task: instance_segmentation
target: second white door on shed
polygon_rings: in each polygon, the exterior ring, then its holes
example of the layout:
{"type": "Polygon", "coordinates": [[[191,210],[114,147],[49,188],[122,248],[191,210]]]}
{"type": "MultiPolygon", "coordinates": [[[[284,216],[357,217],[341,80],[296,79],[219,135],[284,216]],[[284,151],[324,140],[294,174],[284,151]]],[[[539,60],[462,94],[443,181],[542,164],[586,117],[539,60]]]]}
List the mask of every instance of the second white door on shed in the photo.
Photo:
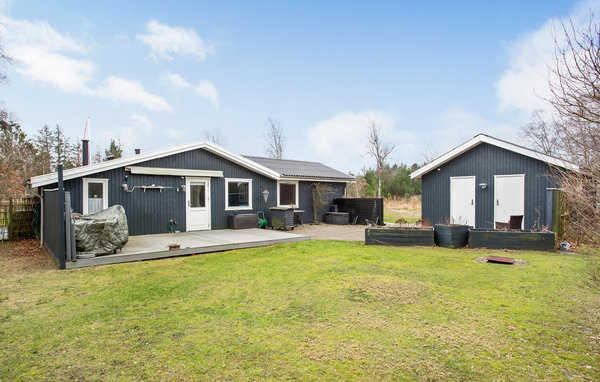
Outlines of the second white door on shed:
{"type": "MultiPolygon", "coordinates": [[[[515,174],[513,175],[498,175],[494,176],[494,222],[508,222],[511,215],[524,215],[525,175],[523,174],[515,174]]],[[[524,218],[521,225],[524,226],[524,218]]]]}
{"type": "Polygon", "coordinates": [[[464,224],[475,227],[475,176],[464,176],[460,177],[450,177],[450,223],[455,224],[464,224]]]}

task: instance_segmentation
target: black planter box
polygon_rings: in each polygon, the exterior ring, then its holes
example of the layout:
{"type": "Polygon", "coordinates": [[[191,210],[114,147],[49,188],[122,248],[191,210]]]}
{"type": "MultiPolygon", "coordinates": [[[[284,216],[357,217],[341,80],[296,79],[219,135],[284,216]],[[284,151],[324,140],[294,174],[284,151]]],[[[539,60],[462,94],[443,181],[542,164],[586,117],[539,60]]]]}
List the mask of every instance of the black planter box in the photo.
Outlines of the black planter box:
{"type": "Polygon", "coordinates": [[[468,239],[468,234],[469,226],[465,225],[434,225],[434,231],[435,243],[437,246],[451,248],[461,248],[466,246],[468,239]]]}
{"type": "Polygon", "coordinates": [[[403,246],[434,246],[434,231],[430,229],[396,229],[392,228],[388,229],[382,228],[365,228],[365,245],[380,245],[403,246]]]}
{"type": "Polygon", "coordinates": [[[503,231],[480,229],[470,229],[468,234],[469,248],[483,247],[493,249],[537,250],[542,251],[553,251],[555,247],[555,232],[538,232],[515,230],[503,231]]]}
{"type": "Polygon", "coordinates": [[[231,229],[238,229],[255,228],[259,228],[258,214],[239,214],[235,215],[228,215],[228,227],[231,229]]]}

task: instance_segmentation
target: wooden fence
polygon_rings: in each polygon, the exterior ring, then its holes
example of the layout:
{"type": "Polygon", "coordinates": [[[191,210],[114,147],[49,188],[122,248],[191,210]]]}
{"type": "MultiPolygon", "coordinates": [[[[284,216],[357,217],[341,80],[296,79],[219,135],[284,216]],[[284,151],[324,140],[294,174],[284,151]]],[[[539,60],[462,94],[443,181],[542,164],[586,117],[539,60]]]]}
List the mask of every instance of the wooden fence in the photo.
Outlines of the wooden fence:
{"type": "Polygon", "coordinates": [[[0,240],[9,240],[30,239],[38,237],[40,226],[40,206],[38,198],[22,198],[0,199],[0,240]]]}

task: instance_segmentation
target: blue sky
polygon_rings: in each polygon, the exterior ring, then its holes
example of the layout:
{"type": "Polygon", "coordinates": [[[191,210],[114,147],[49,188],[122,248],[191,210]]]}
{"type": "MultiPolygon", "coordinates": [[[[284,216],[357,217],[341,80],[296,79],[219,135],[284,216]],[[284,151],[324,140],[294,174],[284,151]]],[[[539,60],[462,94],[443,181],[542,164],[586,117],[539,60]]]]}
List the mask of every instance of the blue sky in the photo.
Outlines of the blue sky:
{"type": "Polygon", "coordinates": [[[220,131],[226,148],[239,154],[264,155],[264,131],[269,117],[279,120],[287,137],[286,158],[315,160],[354,174],[374,163],[366,155],[367,120],[381,121],[390,142],[397,144],[391,162],[422,163],[424,152],[441,154],[480,132],[519,143],[518,129],[528,122],[532,110],[545,106],[539,97],[546,94],[547,68],[553,53],[552,25],[565,19],[584,20],[589,11],[600,9],[598,1],[584,2],[550,0],[540,1],[325,2],[163,2],[0,1],[0,35],[6,48],[17,61],[7,69],[9,82],[0,87],[4,107],[14,112],[30,137],[45,124],[60,124],[73,140],[82,138],[86,117],[91,117],[93,151],[107,146],[110,138],[121,139],[127,156],[140,147],[144,152],[205,138],[206,132],[220,131]]]}

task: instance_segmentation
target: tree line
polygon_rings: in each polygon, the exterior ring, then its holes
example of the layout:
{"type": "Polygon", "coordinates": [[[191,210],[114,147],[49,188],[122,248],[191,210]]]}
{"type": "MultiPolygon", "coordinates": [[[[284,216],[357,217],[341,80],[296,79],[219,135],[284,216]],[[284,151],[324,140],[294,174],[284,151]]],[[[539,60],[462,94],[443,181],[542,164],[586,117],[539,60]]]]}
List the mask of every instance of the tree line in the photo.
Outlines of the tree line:
{"type": "Polygon", "coordinates": [[[401,163],[402,164],[384,165],[379,172],[377,169],[363,169],[361,174],[356,175],[356,184],[351,186],[348,192],[348,197],[383,197],[390,198],[394,197],[409,198],[414,195],[421,195],[421,179],[411,179],[410,174],[422,166],[414,162],[411,166],[401,163]]]}
{"type": "MultiPolygon", "coordinates": [[[[65,133],[63,128],[58,124],[52,129],[47,124],[38,130],[32,138],[28,137],[14,117],[4,110],[0,110],[0,197],[20,197],[24,195],[24,182],[32,176],[40,175],[56,171],[57,166],[60,162],[65,169],[77,167],[82,165],[82,143],[78,141],[73,141],[65,133]]],[[[101,161],[110,155],[116,158],[122,157],[122,146],[120,141],[111,140],[110,146],[104,151],[104,158],[98,149],[91,159],[92,163],[101,161]]]]}

